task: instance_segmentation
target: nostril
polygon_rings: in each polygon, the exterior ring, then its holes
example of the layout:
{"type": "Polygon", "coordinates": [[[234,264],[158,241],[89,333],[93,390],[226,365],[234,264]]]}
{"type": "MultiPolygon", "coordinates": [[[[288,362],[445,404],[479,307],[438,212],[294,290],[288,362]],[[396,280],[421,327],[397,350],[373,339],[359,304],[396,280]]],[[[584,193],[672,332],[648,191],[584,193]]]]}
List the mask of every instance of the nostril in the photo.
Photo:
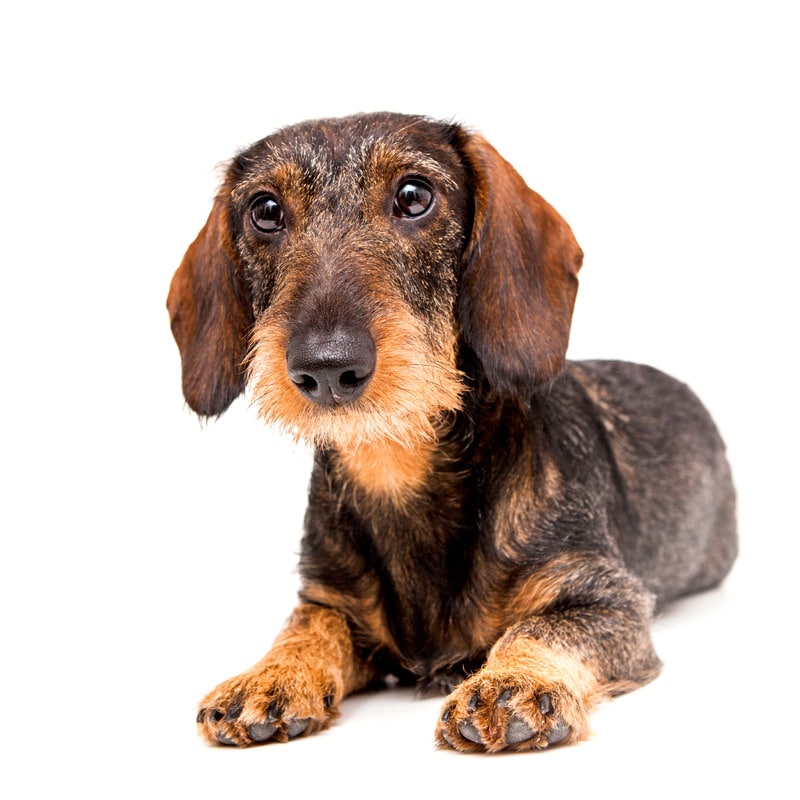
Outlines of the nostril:
{"type": "Polygon", "coordinates": [[[367,380],[368,376],[358,377],[354,370],[347,370],[340,375],[338,379],[339,385],[343,388],[348,389],[357,388],[362,383],[367,380]]]}
{"type": "Polygon", "coordinates": [[[296,376],[292,376],[292,379],[295,384],[304,391],[310,393],[317,391],[319,387],[318,383],[311,375],[305,374],[299,374],[296,376]]]}

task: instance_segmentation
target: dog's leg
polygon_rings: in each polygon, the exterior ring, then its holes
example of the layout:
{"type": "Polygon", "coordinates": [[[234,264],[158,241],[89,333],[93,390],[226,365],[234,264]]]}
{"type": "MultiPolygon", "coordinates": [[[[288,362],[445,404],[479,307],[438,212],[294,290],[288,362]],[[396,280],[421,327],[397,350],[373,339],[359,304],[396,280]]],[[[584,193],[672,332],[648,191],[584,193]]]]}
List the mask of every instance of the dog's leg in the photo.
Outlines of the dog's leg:
{"type": "Polygon", "coordinates": [[[197,719],[199,729],[209,742],[242,746],[269,741],[283,741],[326,728],[339,715],[338,706],[343,697],[368,683],[370,671],[356,656],[347,622],[343,614],[332,609],[306,604],[297,607],[267,655],[251,669],[219,685],[202,700],[197,719]]]}
{"type": "Polygon", "coordinates": [[[437,743],[463,751],[533,750],[582,739],[588,735],[588,714],[599,700],[646,683],[657,675],[661,665],[654,651],[649,632],[653,602],[637,580],[620,568],[591,576],[582,575],[571,599],[562,594],[556,610],[532,616],[509,627],[491,650],[484,666],[458,686],[446,700],[436,731],[437,743]]]}

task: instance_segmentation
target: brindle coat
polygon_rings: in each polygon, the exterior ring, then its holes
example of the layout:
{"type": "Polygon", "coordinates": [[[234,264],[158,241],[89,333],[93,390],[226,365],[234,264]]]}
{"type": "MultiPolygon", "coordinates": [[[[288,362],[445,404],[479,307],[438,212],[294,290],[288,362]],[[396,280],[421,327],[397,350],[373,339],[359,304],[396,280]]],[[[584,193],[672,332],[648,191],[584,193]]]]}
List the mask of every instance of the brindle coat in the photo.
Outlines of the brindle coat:
{"type": "Polygon", "coordinates": [[[210,217],[174,277],[167,305],[182,358],[184,392],[189,405],[204,417],[221,414],[249,383],[261,415],[317,446],[301,558],[301,602],[263,661],[213,690],[201,703],[197,723],[208,741],[239,745],[284,740],[330,725],[343,698],[388,675],[449,690],[436,730],[438,744],[466,751],[530,750],[585,737],[588,712],[600,699],[649,682],[660,670],[649,632],[654,606],[719,584],[736,556],[734,493],[722,442],[707,412],[685,386],[651,368],[620,362],[564,362],[582,253],[565,221],[479,136],[459,126],[391,113],[305,123],[278,131],[238,155],[230,164],[210,217]]]}

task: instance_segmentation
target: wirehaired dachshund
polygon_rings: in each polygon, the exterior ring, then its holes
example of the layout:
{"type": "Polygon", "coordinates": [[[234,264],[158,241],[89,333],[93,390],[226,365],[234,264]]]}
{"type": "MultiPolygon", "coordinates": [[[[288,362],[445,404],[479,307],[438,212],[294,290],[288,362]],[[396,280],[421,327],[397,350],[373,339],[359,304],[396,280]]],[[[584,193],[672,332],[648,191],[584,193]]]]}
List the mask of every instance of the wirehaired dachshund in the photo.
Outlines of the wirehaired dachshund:
{"type": "Polygon", "coordinates": [[[686,386],[649,367],[614,361],[567,362],[566,351],[582,253],[568,224],[481,136],[458,125],[415,116],[379,113],[302,123],[278,131],[238,154],[229,164],[209,217],[174,276],[168,298],[172,329],[180,351],[185,401],[201,417],[219,416],[247,386],[261,417],[315,446],[315,458],[301,550],[299,604],[262,661],[218,686],[201,701],[196,723],[208,742],[235,745],[282,741],[324,729],[337,717],[342,698],[382,681],[410,683],[448,693],[434,731],[438,746],[485,752],[536,750],[584,739],[593,707],[604,698],[644,685],[660,672],[649,632],[654,611],[670,600],[718,585],[731,568],[737,549],[735,495],[722,441],[709,415],[686,386]]]}

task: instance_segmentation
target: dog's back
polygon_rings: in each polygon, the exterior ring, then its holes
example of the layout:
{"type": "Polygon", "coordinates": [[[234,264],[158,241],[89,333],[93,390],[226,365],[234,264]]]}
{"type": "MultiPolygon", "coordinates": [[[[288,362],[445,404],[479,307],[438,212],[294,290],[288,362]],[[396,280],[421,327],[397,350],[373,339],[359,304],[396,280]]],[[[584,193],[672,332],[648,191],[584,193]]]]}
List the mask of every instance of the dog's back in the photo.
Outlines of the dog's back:
{"type": "MultiPolygon", "coordinates": [[[[694,393],[683,383],[651,367],[619,361],[569,362],[565,381],[575,380],[589,398],[595,413],[595,430],[601,434],[612,472],[615,525],[619,548],[625,563],[657,597],[659,605],[680,596],[717,586],[728,573],[737,554],[735,495],[724,445],[713,420],[694,393]]],[[[563,404],[554,404],[562,414],[563,404]]]]}

